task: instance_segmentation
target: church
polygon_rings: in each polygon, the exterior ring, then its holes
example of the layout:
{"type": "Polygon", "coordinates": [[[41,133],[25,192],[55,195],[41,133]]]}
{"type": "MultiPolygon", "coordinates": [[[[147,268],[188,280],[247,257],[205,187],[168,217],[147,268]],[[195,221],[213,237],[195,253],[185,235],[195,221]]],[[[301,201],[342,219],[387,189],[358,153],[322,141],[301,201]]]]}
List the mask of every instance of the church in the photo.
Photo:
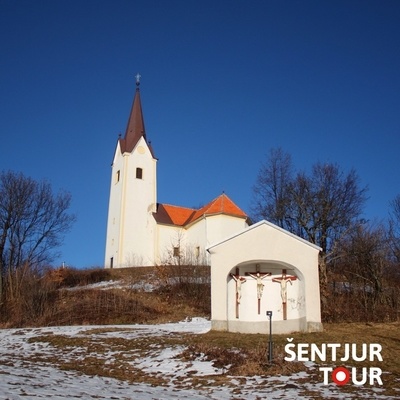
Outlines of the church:
{"type": "Polygon", "coordinates": [[[157,203],[157,159],[153,148],[146,135],[140,95],[140,76],[136,75],[136,90],[125,134],[118,139],[112,164],[106,240],[105,268],[118,268],[138,266],[152,266],[162,264],[209,264],[209,254],[205,249],[210,245],[249,226],[249,218],[224,192],[199,209],[185,207],[169,204],[157,203]]]}
{"type": "Polygon", "coordinates": [[[176,264],[189,265],[211,265],[211,323],[214,330],[251,333],[268,333],[267,315],[270,319],[274,333],[289,333],[295,331],[316,332],[322,330],[318,268],[319,247],[267,221],[261,221],[251,225],[248,217],[224,192],[199,209],[190,208],[157,202],[157,157],[146,135],[140,95],[140,76],[136,75],[136,90],[124,137],[120,137],[117,142],[112,165],[106,243],[105,268],[117,268],[176,264]]]}

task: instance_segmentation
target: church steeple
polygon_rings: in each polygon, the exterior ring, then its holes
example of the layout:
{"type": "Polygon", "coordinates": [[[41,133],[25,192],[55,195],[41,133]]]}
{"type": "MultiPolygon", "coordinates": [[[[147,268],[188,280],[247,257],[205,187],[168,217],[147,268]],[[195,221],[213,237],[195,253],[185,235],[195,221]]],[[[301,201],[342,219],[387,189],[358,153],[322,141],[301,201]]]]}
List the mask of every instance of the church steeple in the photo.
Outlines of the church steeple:
{"type": "Polygon", "coordinates": [[[151,146],[146,137],[140,94],[140,77],[139,73],[136,77],[136,89],[130,114],[128,120],[125,135],[119,139],[116,147],[112,164],[112,173],[110,187],[110,195],[107,228],[107,235],[105,265],[109,267],[121,267],[135,265],[154,265],[156,237],[156,224],[153,214],[156,210],[157,198],[157,160],[154,156],[151,146]]]}
{"type": "Polygon", "coordinates": [[[136,91],[128,121],[126,130],[124,138],[120,140],[120,144],[122,153],[127,152],[132,152],[134,148],[142,136],[146,140],[146,136],[143,116],[140,95],[140,88],[139,90],[141,76],[138,73],[136,76],[136,91]]]}

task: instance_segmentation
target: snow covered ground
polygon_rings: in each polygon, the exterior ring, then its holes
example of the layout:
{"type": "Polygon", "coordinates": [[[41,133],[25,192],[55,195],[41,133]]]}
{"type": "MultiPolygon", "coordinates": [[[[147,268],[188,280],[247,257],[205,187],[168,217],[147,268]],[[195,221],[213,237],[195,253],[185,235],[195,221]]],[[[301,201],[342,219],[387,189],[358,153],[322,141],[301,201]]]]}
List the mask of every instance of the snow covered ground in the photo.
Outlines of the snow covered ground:
{"type": "MultiPolygon", "coordinates": [[[[75,363],[83,362],[82,351],[73,346],[69,352],[55,347],[44,341],[33,340],[45,335],[59,335],[76,338],[90,334],[99,342],[111,337],[130,340],[146,337],[155,337],[164,338],[173,333],[183,332],[194,333],[206,333],[210,328],[210,322],[200,317],[193,320],[179,323],[158,325],[140,325],[96,327],[92,326],[66,327],[52,327],[29,329],[10,329],[0,330],[0,400],[29,399],[126,399],[138,400],[199,399],[312,399],[316,397],[308,393],[314,392],[327,399],[370,399],[372,394],[374,399],[389,399],[381,394],[379,388],[364,390],[360,389],[352,394],[342,392],[340,387],[333,384],[328,385],[304,383],[307,374],[303,372],[287,377],[229,377],[228,384],[216,385],[213,379],[224,372],[213,366],[212,362],[200,359],[187,361],[174,357],[183,351],[183,346],[165,347],[155,347],[153,351],[134,356],[128,361],[145,373],[154,376],[161,376],[166,384],[161,386],[144,383],[130,383],[124,380],[87,375],[69,370],[62,370],[57,365],[57,360],[69,361],[75,363]],[[202,381],[196,381],[193,377],[203,377],[202,381]]],[[[116,354],[111,351],[96,355],[111,363],[116,354]]]]}

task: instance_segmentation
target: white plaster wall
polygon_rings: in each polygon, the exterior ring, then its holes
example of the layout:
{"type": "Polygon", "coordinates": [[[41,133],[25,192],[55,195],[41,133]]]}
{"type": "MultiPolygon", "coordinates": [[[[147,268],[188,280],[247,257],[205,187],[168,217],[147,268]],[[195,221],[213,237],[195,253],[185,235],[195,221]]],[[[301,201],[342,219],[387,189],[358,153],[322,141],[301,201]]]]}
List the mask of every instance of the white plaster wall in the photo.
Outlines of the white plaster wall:
{"type": "Polygon", "coordinates": [[[206,261],[209,262],[208,252],[207,254],[205,250],[211,244],[221,240],[226,237],[239,232],[247,227],[246,220],[241,218],[231,216],[223,214],[217,214],[204,217],[200,219],[188,227],[187,232],[187,245],[189,249],[193,249],[198,246],[200,247],[200,253],[206,255],[206,261]]]}
{"type": "Polygon", "coordinates": [[[158,224],[158,239],[157,243],[158,249],[158,259],[161,263],[168,262],[168,257],[171,258],[171,252],[174,246],[180,246],[183,262],[196,262],[195,255],[197,246],[199,249],[199,262],[202,262],[204,257],[206,254],[206,239],[205,220],[202,219],[188,229],[180,227],[158,224]]]}
{"type": "Polygon", "coordinates": [[[157,226],[156,259],[156,264],[168,263],[172,262],[173,247],[177,246],[184,247],[186,244],[186,233],[185,229],[171,225],[158,224],[157,226]]]}
{"type": "Polygon", "coordinates": [[[110,192],[107,225],[106,241],[105,262],[105,267],[109,269],[111,257],[114,261],[114,266],[116,266],[118,262],[118,252],[120,236],[120,228],[121,210],[120,210],[122,198],[122,183],[123,163],[123,159],[118,141],[111,169],[110,192]],[[117,171],[120,171],[120,178],[117,182],[117,171]]]}
{"type": "Polygon", "coordinates": [[[206,221],[207,241],[206,245],[207,247],[213,244],[222,240],[227,237],[240,232],[248,226],[245,219],[223,214],[217,214],[217,215],[206,216],[206,221]]]}
{"type": "Polygon", "coordinates": [[[186,259],[189,260],[195,255],[196,249],[199,246],[200,259],[202,263],[205,256],[206,258],[205,262],[209,263],[209,255],[206,249],[209,244],[240,231],[244,228],[245,224],[244,219],[223,215],[217,215],[202,218],[190,225],[187,229],[175,226],[159,224],[157,228],[157,239],[156,244],[157,262],[162,263],[167,261],[174,246],[180,246],[183,255],[185,252],[186,259]]]}
{"type": "Polygon", "coordinates": [[[203,250],[206,246],[207,240],[207,233],[206,220],[203,218],[190,225],[187,229],[187,241],[188,245],[189,243],[193,245],[194,246],[199,246],[203,247],[203,250]]]}
{"type": "Polygon", "coordinates": [[[190,225],[187,231],[187,251],[192,253],[193,255],[197,246],[201,249],[199,251],[200,255],[200,262],[203,263],[203,262],[208,263],[208,253],[206,252],[207,242],[207,219],[203,218],[190,225]]]}
{"type": "MultiPolygon", "coordinates": [[[[238,234],[209,248],[211,256],[211,276],[212,320],[215,326],[221,326],[227,328],[230,321],[234,323],[238,322],[231,308],[236,306],[232,298],[235,292],[234,282],[230,281],[229,274],[238,266],[244,266],[252,262],[252,269],[256,263],[275,265],[277,277],[281,275],[282,269],[286,267],[288,275],[291,271],[296,271],[295,275],[304,278],[293,282],[293,286],[288,285],[288,320],[306,320],[306,323],[321,323],[320,308],[318,265],[318,248],[265,221],[261,221],[238,234]]],[[[265,312],[268,307],[274,312],[273,321],[282,321],[280,287],[278,283],[267,282],[262,301],[262,311],[260,316],[254,314],[257,310],[254,292],[254,283],[248,281],[243,285],[242,294],[243,298],[240,310],[240,321],[249,322],[265,321],[265,312]],[[249,289],[243,289],[249,283],[249,289]]]]}
{"type": "Polygon", "coordinates": [[[110,257],[114,256],[114,267],[122,267],[142,265],[154,265],[156,226],[152,213],[156,210],[156,161],[152,156],[145,140],[141,138],[132,152],[121,155],[118,148],[113,167],[113,175],[120,169],[120,181],[116,186],[111,181],[109,215],[108,219],[107,238],[106,265],[109,264],[110,257]],[[136,179],[136,167],[143,168],[143,179],[136,179]],[[113,228],[114,217],[118,221],[113,228]],[[111,248],[109,243],[113,243],[111,248]]]}

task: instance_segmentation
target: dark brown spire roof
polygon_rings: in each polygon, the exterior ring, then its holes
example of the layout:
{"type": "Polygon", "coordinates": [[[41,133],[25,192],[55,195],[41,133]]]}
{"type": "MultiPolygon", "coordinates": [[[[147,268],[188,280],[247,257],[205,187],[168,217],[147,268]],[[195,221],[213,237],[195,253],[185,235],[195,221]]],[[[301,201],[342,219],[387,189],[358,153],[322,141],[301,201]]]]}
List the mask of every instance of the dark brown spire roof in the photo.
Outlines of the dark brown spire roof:
{"type": "Polygon", "coordinates": [[[141,103],[140,96],[140,92],[138,82],[137,84],[136,91],[131,110],[124,138],[120,139],[120,144],[122,153],[127,152],[132,152],[132,151],[142,136],[146,141],[146,136],[143,116],[141,103]]]}

